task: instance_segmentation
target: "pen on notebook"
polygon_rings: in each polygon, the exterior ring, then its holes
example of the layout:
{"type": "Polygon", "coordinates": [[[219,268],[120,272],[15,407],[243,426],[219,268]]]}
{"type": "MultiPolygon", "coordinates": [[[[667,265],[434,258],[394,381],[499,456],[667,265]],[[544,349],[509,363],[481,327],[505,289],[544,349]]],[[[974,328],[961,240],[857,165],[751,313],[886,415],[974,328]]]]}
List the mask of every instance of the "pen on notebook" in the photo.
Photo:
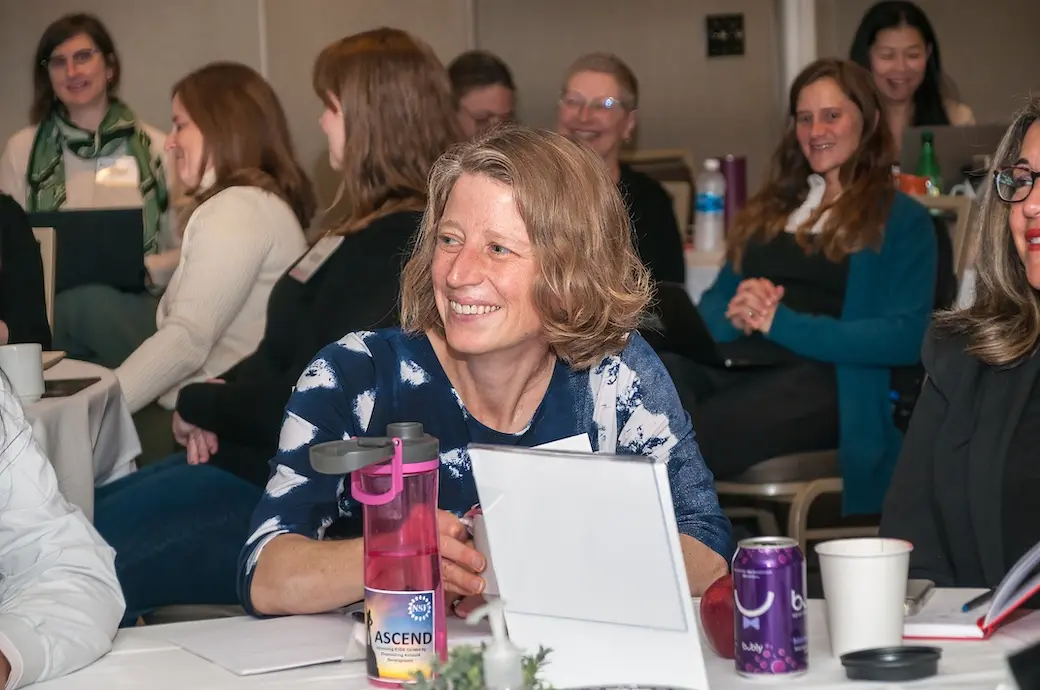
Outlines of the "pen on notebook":
{"type": "Polygon", "coordinates": [[[992,598],[993,590],[990,590],[978,596],[977,596],[965,603],[962,607],[962,612],[967,612],[985,604],[992,598]]]}

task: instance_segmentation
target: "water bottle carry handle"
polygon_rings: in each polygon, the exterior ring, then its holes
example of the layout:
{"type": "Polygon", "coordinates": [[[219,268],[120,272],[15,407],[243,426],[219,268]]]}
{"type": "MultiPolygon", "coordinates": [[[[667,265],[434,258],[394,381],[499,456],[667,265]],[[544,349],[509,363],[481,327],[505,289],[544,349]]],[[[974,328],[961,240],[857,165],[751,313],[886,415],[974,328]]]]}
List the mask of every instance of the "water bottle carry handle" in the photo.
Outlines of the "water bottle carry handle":
{"type": "Polygon", "coordinates": [[[392,438],[393,450],[391,461],[391,488],[384,492],[375,494],[364,491],[361,485],[361,473],[364,469],[356,471],[351,473],[351,496],[364,505],[382,506],[390,502],[403,491],[403,445],[400,438],[392,438]]]}

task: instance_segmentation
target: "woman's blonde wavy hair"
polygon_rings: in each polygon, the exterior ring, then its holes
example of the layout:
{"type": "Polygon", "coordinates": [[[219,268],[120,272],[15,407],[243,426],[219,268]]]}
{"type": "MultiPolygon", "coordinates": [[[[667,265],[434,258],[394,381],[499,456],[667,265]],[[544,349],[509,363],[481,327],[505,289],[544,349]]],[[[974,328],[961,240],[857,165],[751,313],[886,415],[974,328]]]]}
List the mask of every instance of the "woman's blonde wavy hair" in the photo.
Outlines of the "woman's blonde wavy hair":
{"type": "Polygon", "coordinates": [[[1040,95],[1034,95],[1026,106],[1018,112],[999,145],[983,196],[969,256],[974,256],[977,275],[975,300],[972,305],[964,309],[937,314],[933,323],[938,335],[966,335],[968,339],[967,352],[990,365],[1000,367],[1012,366],[1032,354],[1040,343],[1040,294],[1029,282],[1025,268],[1015,246],[1009,223],[1011,204],[1000,200],[993,183],[993,172],[1001,167],[1014,164],[1018,161],[1026,134],[1032,125],[1040,121],[1040,95]]]}
{"type": "Polygon", "coordinates": [[[327,107],[338,110],[344,114],[345,136],[340,185],[333,208],[343,199],[348,209],[334,230],[340,235],[360,231],[378,218],[401,210],[421,210],[425,204],[426,181],[434,161],[462,136],[458,126],[447,70],[426,43],[406,32],[390,28],[379,28],[343,38],[327,46],[316,59],[313,70],[313,89],[327,107]]]}
{"type": "Polygon", "coordinates": [[[624,348],[630,333],[639,326],[641,314],[651,296],[649,274],[635,252],[628,212],[615,184],[594,152],[555,133],[512,126],[497,129],[477,140],[456,146],[437,161],[430,175],[427,207],[413,250],[402,276],[401,311],[403,328],[410,333],[445,332],[435,300],[432,279],[432,266],[439,223],[454,185],[463,174],[487,176],[512,188],[514,201],[535,249],[539,270],[533,289],[533,301],[540,315],[545,339],[555,354],[575,369],[586,369],[624,348]]]}

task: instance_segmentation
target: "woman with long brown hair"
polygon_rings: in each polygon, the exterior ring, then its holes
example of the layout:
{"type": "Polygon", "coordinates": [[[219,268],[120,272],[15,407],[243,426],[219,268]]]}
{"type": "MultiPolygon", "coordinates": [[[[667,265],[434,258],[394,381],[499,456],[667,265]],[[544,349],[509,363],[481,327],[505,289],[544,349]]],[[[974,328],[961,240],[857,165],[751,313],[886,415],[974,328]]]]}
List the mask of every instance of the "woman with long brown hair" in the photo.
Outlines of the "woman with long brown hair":
{"type": "Polygon", "coordinates": [[[265,484],[277,492],[291,486],[293,479],[277,472],[268,484],[269,460],[277,453],[279,430],[287,401],[318,349],[352,331],[389,326],[395,322],[401,270],[426,204],[426,179],[437,158],[459,139],[447,72],[427,44],[402,31],[384,28],[343,38],[324,49],[315,63],[313,83],[324,110],[319,122],[328,137],[330,164],[342,175],[338,200],[345,203],[345,212],[332,216],[325,234],[278,280],[268,301],[265,336],[251,356],[219,375],[219,381],[192,384],[179,391],[173,434],[186,450],[98,491],[95,511],[100,530],[118,550],[117,567],[127,598],[127,625],[156,606],[172,604],[225,604],[238,602],[235,585],[236,557],[247,537],[248,521],[265,484]],[[158,552],[149,545],[165,544],[158,552]]]}
{"type": "Polygon", "coordinates": [[[720,480],[734,477],[760,461],[788,453],[839,448],[846,513],[878,513],[902,440],[894,422],[889,395],[892,368],[917,363],[934,299],[937,256],[935,232],[926,209],[895,189],[891,173],[893,147],[880,97],[868,72],[850,62],[825,58],[807,66],[790,87],[789,124],[773,158],[766,183],[737,218],[728,241],[727,259],[714,285],[704,295],[698,307],[711,334],[728,357],[754,366],[737,370],[720,370],[672,357],[666,359],[698,431],[698,440],[709,466],[720,480]]]}
{"type": "Polygon", "coordinates": [[[132,413],[158,402],[158,409],[143,416],[147,433],[142,433],[146,461],[166,456],[173,444],[169,426],[178,390],[189,382],[216,377],[254,351],[262,338],[267,300],[276,281],[307,246],[303,230],[314,213],[315,201],[309,180],[296,161],[284,113],[270,85],[250,67],[233,63],[214,63],[187,75],[172,90],[173,130],[165,143],[193,205],[184,230],[179,264],[158,306],[156,331],[115,370],[132,413]],[[163,434],[153,430],[155,417],[163,434]]]}
{"type": "Polygon", "coordinates": [[[991,184],[983,197],[976,234],[977,295],[972,305],[962,310],[939,313],[925,342],[923,360],[928,376],[915,411],[883,511],[882,534],[912,541],[911,577],[928,578],[946,587],[995,587],[1018,560],[1040,540],[1036,454],[1040,415],[1040,254],[1037,243],[1040,238],[1040,97],[1034,97],[1016,116],[996,152],[991,184]]]}

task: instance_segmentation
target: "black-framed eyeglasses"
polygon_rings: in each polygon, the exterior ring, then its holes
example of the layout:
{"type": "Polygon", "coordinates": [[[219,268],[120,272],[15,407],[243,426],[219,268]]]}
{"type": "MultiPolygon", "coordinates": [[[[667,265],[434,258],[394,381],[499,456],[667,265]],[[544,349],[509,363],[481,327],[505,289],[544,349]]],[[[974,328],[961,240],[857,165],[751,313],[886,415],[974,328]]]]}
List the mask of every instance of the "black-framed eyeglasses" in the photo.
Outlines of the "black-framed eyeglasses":
{"type": "Polygon", "coordinates": [[[66,69],[70,61],[77,66],[83,66],[87,64],[92,60],[94,56],[100,52],[97,48],[84,48],[73,53],[70,58],[63,55],[52,55],[42,60],[41,64],[49,70],[54,71],[60,71],[66,69]]]}
{"type": "Polygon", "coordinates": [[[1020,165],[1002,167],[994,172],[994,184],[998,197],[1003,201],[1009,203],[1018,203],[1028,198],[1036,182],[1040,177],[1040,171],[1035,171],[1028,167],[1020,165]]]}

